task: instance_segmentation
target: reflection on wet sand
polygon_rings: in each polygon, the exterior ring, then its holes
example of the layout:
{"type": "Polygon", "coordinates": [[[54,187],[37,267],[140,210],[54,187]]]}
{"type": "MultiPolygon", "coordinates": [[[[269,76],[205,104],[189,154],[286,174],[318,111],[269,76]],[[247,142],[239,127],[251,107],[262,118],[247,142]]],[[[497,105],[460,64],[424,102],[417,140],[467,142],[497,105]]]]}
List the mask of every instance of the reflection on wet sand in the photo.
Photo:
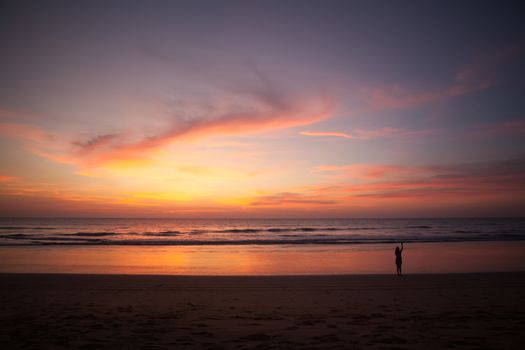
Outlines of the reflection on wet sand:
{"type": "MultiPolygon", "coordinates": [[[[395,273],[394,244],[362,244],[358,245],[324,246],[315,245],[298,247],[288,246],[164,246],[157,247],[135,246],[113,246],[95,247],[85,246],[51,247],[0,247],[0,272],[59,273],[156,274],[203,275],[281,275],[304,274],[385,274],[395,273]]],[[[404,273],[444,273],[469,272],[525,271],[525,242],[466,242],[464,243],[417,243],[405,245],[403,265],[404,273]]]]}

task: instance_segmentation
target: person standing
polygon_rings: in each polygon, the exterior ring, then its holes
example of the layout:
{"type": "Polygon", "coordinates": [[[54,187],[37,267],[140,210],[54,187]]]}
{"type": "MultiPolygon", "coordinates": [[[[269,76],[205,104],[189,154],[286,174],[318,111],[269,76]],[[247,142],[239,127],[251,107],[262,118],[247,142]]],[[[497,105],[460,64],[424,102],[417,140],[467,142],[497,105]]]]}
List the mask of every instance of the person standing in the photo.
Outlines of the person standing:
{"type": "Polygon", "coordinates": [[[398,276],[402,276],[402,252],[404,248],[403,243],[402,241],[401,243],[401,248],[398,247],[398,245],[395,249],[395,257],[396,257],[395,261],[397,269],[397,274],[398,276]]]}

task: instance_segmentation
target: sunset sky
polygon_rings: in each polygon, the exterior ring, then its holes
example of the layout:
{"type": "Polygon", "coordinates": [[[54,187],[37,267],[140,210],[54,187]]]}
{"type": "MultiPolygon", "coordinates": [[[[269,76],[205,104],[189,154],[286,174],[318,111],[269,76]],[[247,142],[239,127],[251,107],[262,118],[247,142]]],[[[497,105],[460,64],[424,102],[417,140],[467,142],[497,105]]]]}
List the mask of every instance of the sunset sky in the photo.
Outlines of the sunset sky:
{"type": "Polygon", "coordinates": [[[0,216],[205,217],[376,217],[525,216],[525,22],[518,2],[393,1],[5,1],[0,6],[0,216]]]}

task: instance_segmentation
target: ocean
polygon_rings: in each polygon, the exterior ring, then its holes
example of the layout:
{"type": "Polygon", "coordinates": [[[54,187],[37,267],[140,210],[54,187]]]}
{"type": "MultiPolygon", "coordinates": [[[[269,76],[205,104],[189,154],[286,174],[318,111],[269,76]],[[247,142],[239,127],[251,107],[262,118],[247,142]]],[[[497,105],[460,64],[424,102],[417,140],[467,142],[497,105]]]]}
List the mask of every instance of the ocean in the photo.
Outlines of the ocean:
{"type": "Polygon", "coordinates": [[[0,245],[202,245],[271,245],[340,244],[410,242],[445,242],[525,240],[525,219],[151,219],[107,218],[0,218],[0,245]]]}
{"type": "Polygon", "coordinates": [[[403,268],[405,273],[436,273],[525,271],[525,219],[227,219],[112,219],[88,218],[1,218],[0,223],[0,273],[156,274],[193,275],[293,275],[316,274],[389,274],[395,271],[394,248],[404,241],[403,268]]]}

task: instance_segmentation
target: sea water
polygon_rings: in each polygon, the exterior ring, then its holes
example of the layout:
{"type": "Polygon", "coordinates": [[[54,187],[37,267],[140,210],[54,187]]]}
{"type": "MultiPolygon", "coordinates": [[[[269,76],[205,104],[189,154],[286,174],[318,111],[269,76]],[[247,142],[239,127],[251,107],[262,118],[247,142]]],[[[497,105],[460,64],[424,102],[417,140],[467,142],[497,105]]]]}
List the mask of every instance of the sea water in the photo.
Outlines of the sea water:
{"type": "Polygon", "coordinates": [[[404,241],[403,262],[404,273],[435,273],[525,271],[525,219],[266,219],[183,219],[108,219],[2,218],[0,222],[0,272],[51,273],[215,275],[255,275],[395,273],[394,248],[404,241]]]}

